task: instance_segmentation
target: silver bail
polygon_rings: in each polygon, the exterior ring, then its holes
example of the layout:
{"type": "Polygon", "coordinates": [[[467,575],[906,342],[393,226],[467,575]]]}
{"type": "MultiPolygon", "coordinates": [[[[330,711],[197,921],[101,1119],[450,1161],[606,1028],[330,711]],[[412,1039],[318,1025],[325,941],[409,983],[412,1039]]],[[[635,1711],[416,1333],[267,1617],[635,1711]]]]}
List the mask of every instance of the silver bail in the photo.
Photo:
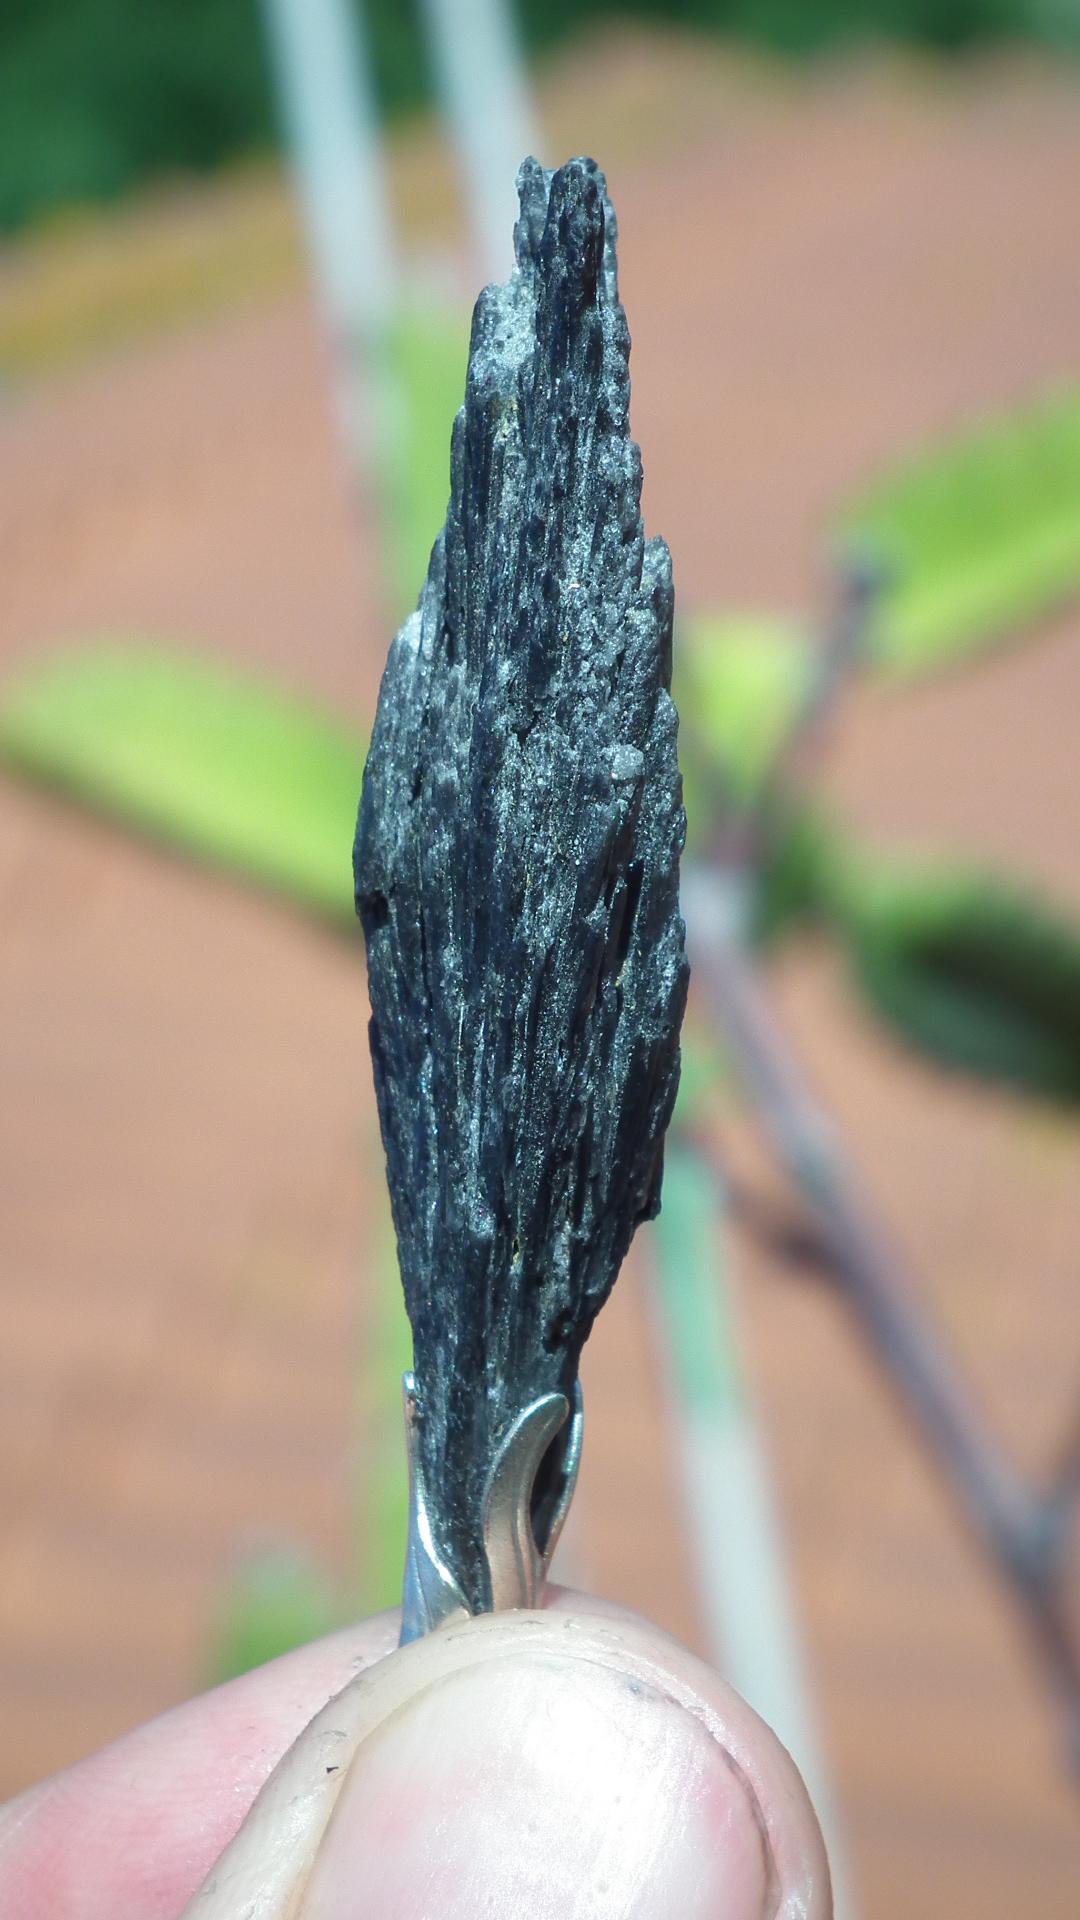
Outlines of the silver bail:
{"type": "MultiPolygon", "coordinates": [[[[572,1408],[565,1395],[551,1392],[534,1400],[516,1419],[499,1447],[487,1478],[482,1511],[483,1544],[491,1594],[489,1611],[537,1607],[541,1602],[548,1569],[569,1508],[577,1478],[583,1434],[583,1405],[580,1383],[575,1383],[572,1408]],[[567,1428],[556,1482],[540,1516],[540,1540],[534,1531],[533,1498],[540,1467],[552,1443],[567,1428]]],[[[404,1645],[453,1620],[466,1618],[470,1611],[458,1583],[439,1555],[431,1520],[418,1443],[419,1410],[415,1379],[410,1371],[403,1380],[410,1491],[408,1535],[403,1591],[401,1641],[404,1645]]]]}

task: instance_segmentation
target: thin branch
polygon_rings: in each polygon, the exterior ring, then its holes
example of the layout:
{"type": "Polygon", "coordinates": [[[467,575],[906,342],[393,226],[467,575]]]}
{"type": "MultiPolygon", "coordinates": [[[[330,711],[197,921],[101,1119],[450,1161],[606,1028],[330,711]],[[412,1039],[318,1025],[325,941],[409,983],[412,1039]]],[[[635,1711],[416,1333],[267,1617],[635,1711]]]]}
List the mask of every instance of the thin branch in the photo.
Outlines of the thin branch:
{"type": "Polygon", "coordinates": [[[809,754],[819,745],[825,727],[842,693],[865,660],[869,633],[888,579],[883,569],[868,560],[853,560],[840,569],[833,608],[814,653],[812,666],[800,701],[759,790],[755,812],[765,814],[780,791],[801,771],[809,754]]]}
{"type": "Polygon", "coordinates": [[[746,881],[699,869],[683,877],[683,892],[694,970],[772,1151],[811,1209],[848,1302],[891,1382],[920,1428],[967,1521],[1014,1594],[1065,1711],[1071,1762],[1080,1767],[1080,1649],[1069,1619],[1065,1578],[1070,1511],[1058,1496],[1032,1488],[1020,1475],[987,1421],[959,1364],[924,1305],[899,1253],[852,1175],[848,1162],[788,1047],[743,940],[746,881]]]}
{"type": "Polygon", "coordinates": [[[761,862],[771,820],[784,793],[793,784],[820,742],[837,702],[866,657],[867,638],[887,580],[882,569],[867,562],[854,561],[840,570],[833,608],[816,645],[802,694],[766,771],[749,805],[722,810],[712,856],[718,866],[753,872],[761,862]]]}

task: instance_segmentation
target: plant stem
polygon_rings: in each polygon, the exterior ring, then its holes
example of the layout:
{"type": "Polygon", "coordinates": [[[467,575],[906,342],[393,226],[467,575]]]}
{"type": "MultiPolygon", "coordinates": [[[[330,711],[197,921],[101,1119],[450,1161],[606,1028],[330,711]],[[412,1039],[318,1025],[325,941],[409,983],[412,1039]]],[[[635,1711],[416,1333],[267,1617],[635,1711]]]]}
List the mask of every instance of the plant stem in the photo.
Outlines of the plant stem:
{"type": "Polygon", "coordinates": [[[789,1049],[744,941],[746,882],[740,877],[700,869],[683,875],[683,893],[694,971],[774,1155],[810,1207],[848,1303],[898,1394],[915,1419],[972,1530],[1012,1590],[1065,1709],[1071,1761],[1080,1766],[1080,1652],[1070,1626],[1064,1588],[1069,1509],[1055,1488],[1047,1495],[1029,1485],[1014,1466],[971,1392],[969,1382],[924,1305],[896,1247],[853,1176],[848,1160],[789,1049]]]}

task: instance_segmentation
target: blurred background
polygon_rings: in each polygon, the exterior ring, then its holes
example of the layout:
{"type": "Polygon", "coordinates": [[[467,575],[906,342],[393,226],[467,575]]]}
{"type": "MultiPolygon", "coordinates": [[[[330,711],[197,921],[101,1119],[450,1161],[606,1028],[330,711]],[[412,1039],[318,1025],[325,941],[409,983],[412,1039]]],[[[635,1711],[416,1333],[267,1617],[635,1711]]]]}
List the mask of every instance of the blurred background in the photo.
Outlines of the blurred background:
{"type": "Polygon", "coordinates": [[[697,975],[663,1218],[643,1233],[586,1357],[587,1449],[563,1575],[646,1612],[726,1668],[787,1736],[824,1802],[846,1915],[1067,1919],[1080,1890],[1080,1586],[1072,1494],[1080,1463],[1080,609],[1079,22],[1069,0],[701,0],[684,5],[296,0],[7,0],[0,37],[0,1791],[9,1794],[213,1680],[397,1595],[405,1517],[399,1381],[407,1353],[366,1045],[363,952],[351,925],[350,839],[365,745],[390,634],[415,598],[446,500],[449,427],[462,393],[469,305],[483,277],[508,271],[516,160],[594,153],[616,201],[647,522],[674,550],[697,975]]]}

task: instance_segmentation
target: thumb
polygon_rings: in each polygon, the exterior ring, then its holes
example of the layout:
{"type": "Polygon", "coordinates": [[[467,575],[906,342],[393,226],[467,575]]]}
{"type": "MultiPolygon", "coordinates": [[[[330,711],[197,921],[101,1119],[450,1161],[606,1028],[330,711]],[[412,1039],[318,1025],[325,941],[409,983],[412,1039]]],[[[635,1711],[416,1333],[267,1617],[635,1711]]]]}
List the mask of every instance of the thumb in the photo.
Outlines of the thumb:
{"type": "Polygon", "coordinates": [[[826,1920],[831,1910],[827,1867],[816,1821],[793,1763],[767,1728],[730,1689],[683,1648],[629,1615],[557,1611],[491,1615],[442,1629],[357,1678],[311,1723],[268,1781],[240,1832],[188,1909],[192,1920],[447,1920],[512,1915],[528,1920],[789,1920],[826,1920]]]}

